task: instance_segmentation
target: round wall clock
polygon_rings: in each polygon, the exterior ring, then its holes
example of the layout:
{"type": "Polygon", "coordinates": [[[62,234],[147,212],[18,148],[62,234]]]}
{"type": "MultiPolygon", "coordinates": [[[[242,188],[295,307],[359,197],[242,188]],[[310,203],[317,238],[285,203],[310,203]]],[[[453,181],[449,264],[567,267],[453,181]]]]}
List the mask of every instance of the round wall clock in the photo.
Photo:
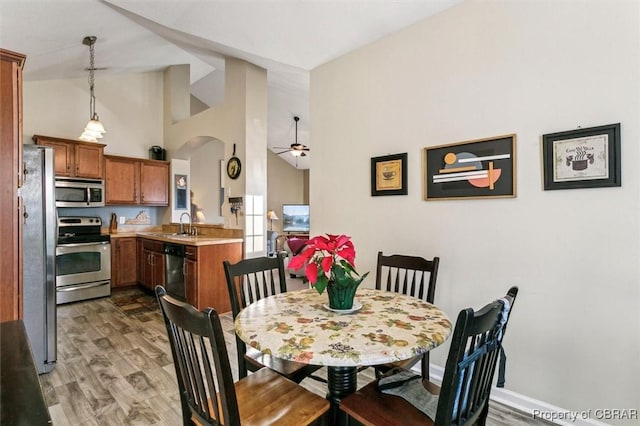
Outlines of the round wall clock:
{"type": "Polygon", "coordinates": [[[236,155],[236,144],[233,144],[233,152],[232,157],[228,160],[227,165],[227,175],[232,179],[236,179],[240,176],[241,170],[241,163],[240,159],[236,155]]]}
{"type": "Polygon", "coordinates": [[[227,172],[228,176],[232,179],[237,179],[239,176],[241,172],[241,163],[239,158],[234,156],[232,156],[229,160],[227,164],[227,172]]]}

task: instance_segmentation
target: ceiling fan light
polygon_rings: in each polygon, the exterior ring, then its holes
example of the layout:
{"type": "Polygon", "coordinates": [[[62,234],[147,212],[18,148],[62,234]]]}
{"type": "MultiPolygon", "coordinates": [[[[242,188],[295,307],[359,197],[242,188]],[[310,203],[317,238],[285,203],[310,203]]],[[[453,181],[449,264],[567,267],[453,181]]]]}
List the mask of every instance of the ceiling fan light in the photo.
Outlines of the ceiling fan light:
{"type": "Polygon", "coordinates": [[[290,151],[293,157],[298,157],[302,156],[303,152],[304,151],[296,150],[295,149],[290,151]]]}

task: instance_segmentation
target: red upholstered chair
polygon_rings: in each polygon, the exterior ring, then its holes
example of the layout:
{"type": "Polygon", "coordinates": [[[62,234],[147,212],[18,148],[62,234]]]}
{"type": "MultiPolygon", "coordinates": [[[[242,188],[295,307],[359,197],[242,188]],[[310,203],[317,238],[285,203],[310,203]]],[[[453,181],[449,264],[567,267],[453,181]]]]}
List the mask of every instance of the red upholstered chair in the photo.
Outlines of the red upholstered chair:
{"type": "MultiPolygon", "coordinates": [[[[298,254],[303,250],[306,245],[308,238],[295,237],[290,237],[285,240],[284,248],[288,255],[289,259],[298,254]]],[[[306,264],[298,270],[289,269],[288,267],[288,272],[292,278],[299,277],[303,277],[306,264]]]]}

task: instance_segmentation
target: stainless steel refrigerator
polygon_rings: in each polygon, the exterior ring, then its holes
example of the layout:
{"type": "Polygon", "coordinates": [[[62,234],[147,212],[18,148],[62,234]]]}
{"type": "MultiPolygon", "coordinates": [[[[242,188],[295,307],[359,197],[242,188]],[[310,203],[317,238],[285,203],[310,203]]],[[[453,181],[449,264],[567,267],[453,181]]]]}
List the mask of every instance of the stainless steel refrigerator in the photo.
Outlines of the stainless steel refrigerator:
{"type": "Polygon", "coordinates": [[[55,366],[57,354],[57,343],[55,251],[57,236],[57,227],[55,201],[54,153],[52,148],[33,145],[24,145],[24,158],[25,167],[24,182],[20,190],[24,205],[23,234],[23,319],[37,368],[39,374],[50,372],[55,366]]]}

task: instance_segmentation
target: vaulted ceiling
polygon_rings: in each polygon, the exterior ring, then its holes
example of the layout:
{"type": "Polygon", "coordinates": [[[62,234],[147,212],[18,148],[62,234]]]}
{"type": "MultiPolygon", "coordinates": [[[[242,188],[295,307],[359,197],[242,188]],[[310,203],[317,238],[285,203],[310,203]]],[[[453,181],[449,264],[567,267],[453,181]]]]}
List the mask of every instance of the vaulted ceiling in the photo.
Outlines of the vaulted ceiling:
{"type": "MultiPolygon", "coordinates": [[[[96,66],[107,69],[97,71],[97,75],[161,70],[174,64],[190,64],[192,94],[209,107],[220,100],[225,57],[232,56],[268,69],[268,146],[276,152],[275,146],[288,146],[294,142],[295,134],[293,116],[299,116],[298,141],[312,147],[309,131],[309,71],[322,64],[437,13],[462,1],[455,0],[0,0],[0,47],[26,54],[28,59],[23,78],[28,81],[86,77],[87,49],[82,43],[83,36],[96,35],[96,66]]],[[[298,168],[308,168],[313,149],[310,155],[296,159],[287,153],[282,157],[298,168]]]]}

